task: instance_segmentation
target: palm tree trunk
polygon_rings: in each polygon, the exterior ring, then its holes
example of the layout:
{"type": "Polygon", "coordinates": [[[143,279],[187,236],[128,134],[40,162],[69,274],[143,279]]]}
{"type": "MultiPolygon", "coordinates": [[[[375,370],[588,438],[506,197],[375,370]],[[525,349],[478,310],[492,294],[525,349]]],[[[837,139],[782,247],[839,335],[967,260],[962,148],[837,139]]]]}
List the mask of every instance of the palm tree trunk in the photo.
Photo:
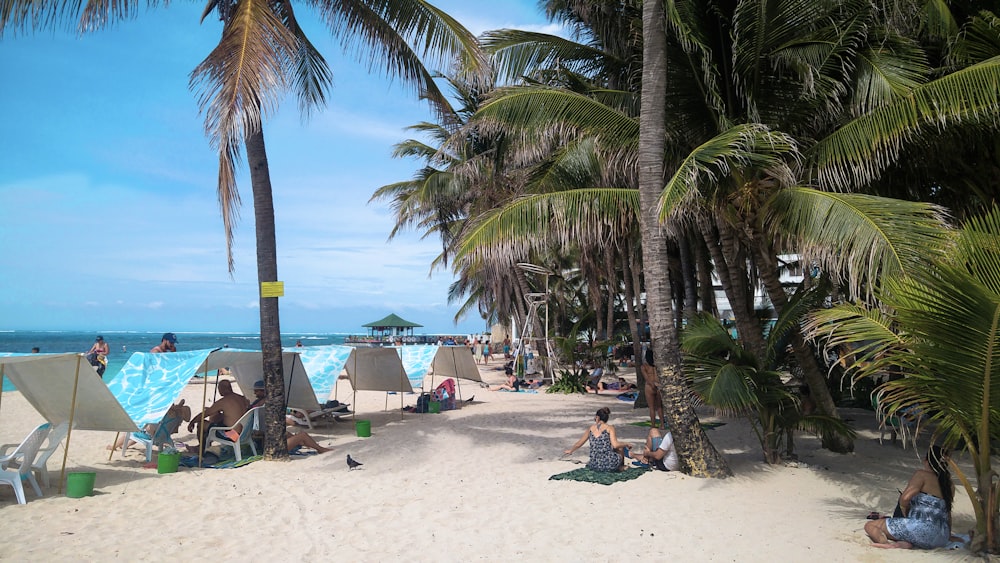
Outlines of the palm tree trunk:
{"type": "Polygon", "coordinates": [[[721,284],[731,307],[739,339],[745,347],[759,357],[764,357],[767,346],[754,312],[749,289],[749,281],[746,265],[746,257],[736,250],[737,245],[732,232],[720,225],[714,225],[707,217],[699,222],[706,245],[712,257],[721,284]]]}
{"type": "Polygon", "coordinates": [[[613,252],[604,252],[605,266],[605,272],[607,287],[605,294],[607,301],[607,305],[604,334],[602,340],[608,341],[612,339],[614,335],[614,326],[616,297],[619,293],[618,275],[613,252]]]}
{"type": "MultiPolygon", "coordinates": [[[[264,458],[270,460],[288,460],[285,422],[286,404],[284,385],[278,297],[262,297],[260,299],[260,330],[263,371],[266,393],[266,401],[264,409],[264,458]]],[[[278,281],[277,268],[274,212],[272,191],[263,132],[259,130],[246,138],[246,150],[251,179],[254,205],[258,277],[260,283],[278,281]]]]}
{"type": "Polygon", "coordinates": [[[651,334],[665,416],[669,423],[683,471],[694,476],[723,477],[733,474],[725,460],[714,447],[701,427],[695,410],[689,399],[690,394],[680,368],[680,354],[672,317],[666,234],[659,224],[657,203],[664,184],[666,73],[666,44],[664,3],[660,0],[643,0],[643,67],[641,99],[639,153],[640,227],[651,334]]]}
{"type": "MultiPolygon", "coordinates": [[[[834,401],[830,392],[824,372],[819,365],[813,348],[802,335],[800,330],[797,326],[790,333],[792,350],[798,364],[802,370],[805,381],[820,413],[836,418],[840,418],[834,401]]],[[[758,267],[758,273],[778,317],[787,305],[787,296],[780,280],[776,255],[769,247],[765,248],[758,246],[755,250],[758,267]]],[[[822,437],[823,447],[838,453],[848,453],[854,450],[854,442],[847,437],[831,434],[822,437]]]]}
{"type": "Polygon", "coordinates": [[[638,249],[634,248],[634,243],[630,243],[629,253],[630,271],[630,278],[626,285],[631,284],[636,319],[630,330],[633,340],[633,356],[638,389],[637,398],[633,405],[635,409],[648,409],[648,403],[645,394],[645,378],[639,366],[642,359],[642,343],[645,337],[645,327],[644,323],[646,318],[645,308],[641,299],[642,291],[642,284],[641,243],[638,249]]]}

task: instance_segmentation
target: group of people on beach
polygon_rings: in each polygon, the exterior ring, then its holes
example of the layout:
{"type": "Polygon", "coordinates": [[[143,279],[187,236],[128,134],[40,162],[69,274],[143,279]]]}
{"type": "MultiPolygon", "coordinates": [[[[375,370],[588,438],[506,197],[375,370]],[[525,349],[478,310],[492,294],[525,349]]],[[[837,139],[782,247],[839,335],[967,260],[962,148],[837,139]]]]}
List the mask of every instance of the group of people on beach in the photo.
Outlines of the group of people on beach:
{"type": "MultiPolygon", "coordinates": [[[[226,428],[225,437],[235,442],[242,429],[238,424],[243,416],[251,409],[264,406],[266,399],[265,385],[263,380],[259,380],[253,385],[254,402],[235,391],[229,378],[218,381],[217,390],[219,397],[213,404],[192,418],[190,408],[185,406],[183,398],[171,407],[160,424],[150,424],[143,430],[150,436],[164,435],[168,441],[169,436],[179,431],[181,420],[188,422],[187,431],[194,434],[199,440],[198,447],[189,447],[189,453],[203,453],[205,445],[210,441],[213,432],[219,432],[216,428],[226,428]]],[[[290,433],[286,430],[286,444],[290,451],[298,447],[310,448],[319,453],[328,452],[332,450],[319,445],[312,436],[305,432],[290,433]]],[[[151,349],[150,353],[165,353],[176,352],[177,336],[168,332],[163,335],[160,343],[151,349]]],[[[125,434],[110,449],[122,447],[129,434],[125,434]]],[[[263,439],[263,432],[256,432],[253,438],[260,446],[263,439]]],[[[286,421],[287,426],[292,427],[297,423],[289,417],[286,421]]],[[[225,371],[220,369],[220,376],[225,371]]]]}
{"type": "Polygon", "coordinates": [[[564,451],[564,455],[570,455],[589,441],[590,455],[587,467],[595,471],[607,472],[625,470],[625,458],[633,459],[633,465],[640,467],[651,467],[664,471],[675,471],[679,469],[679,460],[672,434],[652,425],[647,433],[643,450],[633,455],[629,444],[619,441],[615,427],[609,424],[610,410],[607,406],[596,410],[593,422],[576,443],[564,451]]]}

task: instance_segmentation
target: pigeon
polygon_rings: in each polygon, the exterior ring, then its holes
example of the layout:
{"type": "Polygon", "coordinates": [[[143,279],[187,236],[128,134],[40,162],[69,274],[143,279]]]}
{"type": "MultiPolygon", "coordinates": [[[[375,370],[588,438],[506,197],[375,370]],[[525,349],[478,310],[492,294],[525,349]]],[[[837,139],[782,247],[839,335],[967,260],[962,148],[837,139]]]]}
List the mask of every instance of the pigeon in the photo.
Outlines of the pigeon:
{"type": "Polygon", "coordinates": [[[470,403],[474,401],[475,395],[474,395],[465,401],[468,403],[470,403]]]}
{"type": "Polygon", "coordinates": [[[351,458],[350,454],[347,454],[346,460],[349,468],[349,470],[353,470],[362,465],[364,465],[362,463],[355,460],[351,458]]]}

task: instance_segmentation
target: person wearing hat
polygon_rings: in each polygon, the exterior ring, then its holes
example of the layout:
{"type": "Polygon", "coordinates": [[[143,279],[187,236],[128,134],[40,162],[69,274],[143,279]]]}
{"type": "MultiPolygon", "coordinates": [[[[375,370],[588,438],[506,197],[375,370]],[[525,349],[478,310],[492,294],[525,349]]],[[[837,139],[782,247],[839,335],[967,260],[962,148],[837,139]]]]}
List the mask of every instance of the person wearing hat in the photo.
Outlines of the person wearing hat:
{"type": "Polygon", "coordinates": [[[155,353],[176,352],[176,348],[177,338],[175,334],[171,332],[168,332],[163,335],[161,339],[161,343],[150,350],[151,353],[155,353]]]}
{"type": "Polygon", "coordinates": [[[96,336],[95,342],[85,356],[92,366],[96,368],[98,375],[102,377],[107,365],[107,356],[110,352],[108,344],[104,341],[103,336],[96,336]]]}

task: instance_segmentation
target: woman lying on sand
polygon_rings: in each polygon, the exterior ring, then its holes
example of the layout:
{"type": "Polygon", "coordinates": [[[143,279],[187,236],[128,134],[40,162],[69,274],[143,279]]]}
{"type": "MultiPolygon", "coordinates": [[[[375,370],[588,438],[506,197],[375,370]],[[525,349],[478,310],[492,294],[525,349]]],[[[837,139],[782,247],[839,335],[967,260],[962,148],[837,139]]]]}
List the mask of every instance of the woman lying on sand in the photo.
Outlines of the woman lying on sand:
{"type": "Polygon", "coordinates": [[[617,440],[615,428],[607,423],[610,415],[610,409],[604,406],[595,413],[595,422],[571,448],[564,451],[564,454],[569,455],[582,446],[585,442],[590,441],[590,459],[586,467],[596,471],[621,471],[624,467],[624,450],[629,446],[617,440]]]}

